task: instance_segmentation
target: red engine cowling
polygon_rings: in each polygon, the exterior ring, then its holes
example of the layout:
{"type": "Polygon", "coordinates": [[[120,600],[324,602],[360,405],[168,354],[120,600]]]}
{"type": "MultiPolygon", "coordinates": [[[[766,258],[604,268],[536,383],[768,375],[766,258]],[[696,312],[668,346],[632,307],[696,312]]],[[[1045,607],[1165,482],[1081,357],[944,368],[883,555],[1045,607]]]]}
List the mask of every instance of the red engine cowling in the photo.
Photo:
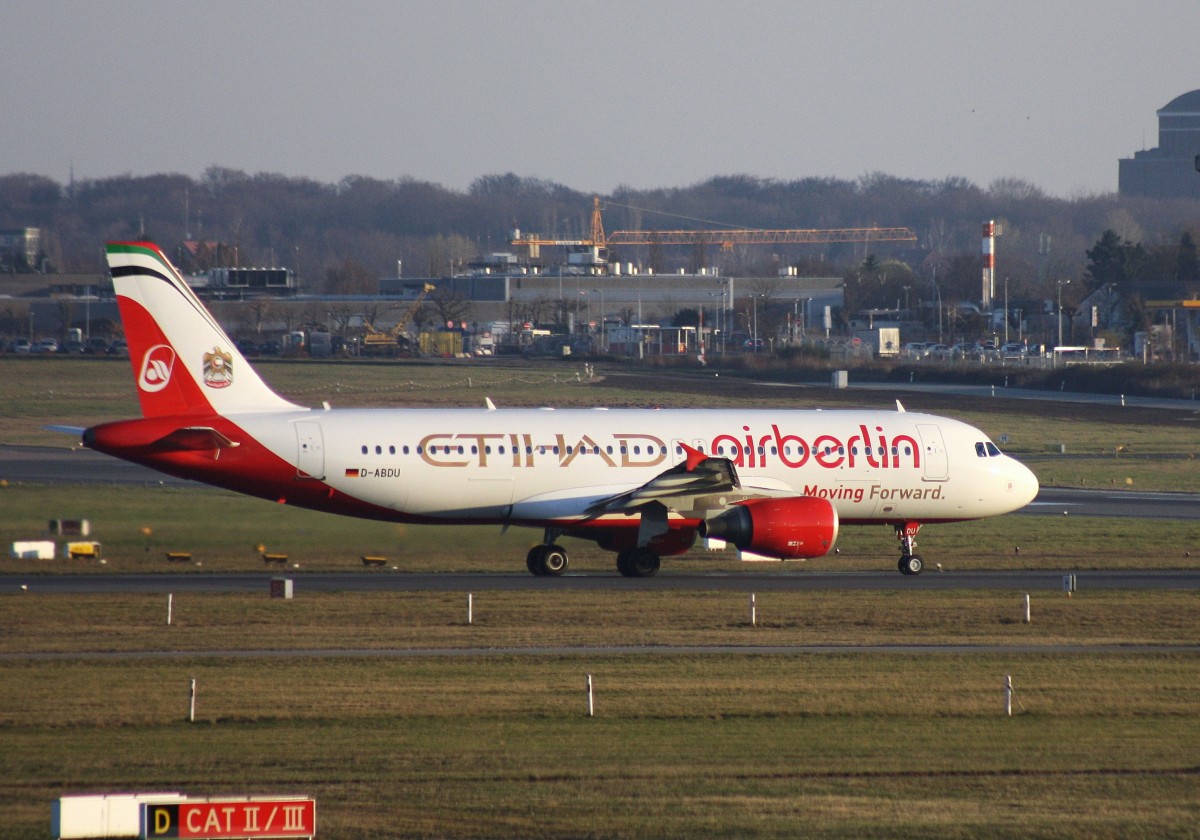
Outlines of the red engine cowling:
{"type": "Polygon", "coordinates": [[[699,536],[726,540],[742,550],[783,559],[813,558],[823,556],[832,549],[838,533],[839,519],[836,511],[828,500],[811,497],[789,497],[785,498],[755,499],[737,503],[719,516],[700,524],[699,536]]]}

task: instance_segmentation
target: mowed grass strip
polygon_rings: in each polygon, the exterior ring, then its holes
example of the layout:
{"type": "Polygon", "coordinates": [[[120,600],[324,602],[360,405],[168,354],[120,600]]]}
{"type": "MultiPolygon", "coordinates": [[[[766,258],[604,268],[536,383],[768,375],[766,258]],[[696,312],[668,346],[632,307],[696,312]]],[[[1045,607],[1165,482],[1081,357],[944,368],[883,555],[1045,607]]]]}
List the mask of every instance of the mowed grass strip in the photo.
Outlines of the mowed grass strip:
{"type": "Polygon", "coordinates": [[[1110,837],[1185,836],[1193,830],[1200,802],[1195,756],[1200,745],[1200,706],[1194,698],[1200,658],[1176,655],[886,655],[485,657],[380,661],[366,659],[12,662],[0,663],[5,710],[22,684],[23,721],[5,724],[0,762],[0,807],[6,815],[5,837],[44,837],[50,798],[72,791],[179,789],[195,794],[293,792],[317,796],[324,834],[340,837],[894,836],[1110,837]],[[1017,688],[1018,714],[1005,717],[1001,687],[1010,672],[1017,688]],[[186,724],[188,680],[198,683],[197,723],[186,724]],[[584,674],[596,685],[596,718],[585,717],[584,674]]]}
{"type": "Polygon", "coordinates": [[[173,595],[171,626],[166,625],[167,595],[9,595],[0,597],[6,623],[0,633],[0,655],[167,652],[217,653],[276,650],[329,651],[466,648],[483,649],[702,646],[895,646],[911,644],[1063,646],[1200,644],[1200,594],[1193,592],[1096,591],[1067,598],[1060,593],[1040,592],[1031,596],[1031,623],[1024,623],[1024,597],[1018,592],[966,591],[809,592],[787,591],[756,594],[756,625],[751,625],[747,594],[739,592],[632,591],[622,592],[541,591],[537,592],[480,591],[472,595],[472,623],[468,625],[466,592],[300,593],[292,602],[261,595],[188,593],[173,595]]]}

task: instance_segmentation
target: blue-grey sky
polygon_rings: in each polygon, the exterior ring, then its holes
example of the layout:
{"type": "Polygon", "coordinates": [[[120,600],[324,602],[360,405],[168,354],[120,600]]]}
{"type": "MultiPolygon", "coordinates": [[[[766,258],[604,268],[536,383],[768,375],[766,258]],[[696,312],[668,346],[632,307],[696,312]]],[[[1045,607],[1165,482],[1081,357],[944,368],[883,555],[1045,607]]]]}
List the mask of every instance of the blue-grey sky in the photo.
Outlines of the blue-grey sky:
{"type": "Polygon", "coordinates": [[[31,172],[66,181],[72,165],[77,179],[172,172],[198,176],[211,165],[335,182],[349,175],[427,180],[461,191],[480,175],[508,173],[549,180],[583,191],[685,186],[722,174],[786,180],[813,177],[857,178],[872,171],[929,181],[958,175],[986,188],[996,178],[1017,177],[1063,197],[1116,191],[1118,158],[1157,144],[1156,109],[1200,85],[1200,4],[1193,0],[1011,0],[1000,2],[813,0],[402,0],[142,2],[138,0],[4,0],[0,13],[0,173],[31,172]]]}

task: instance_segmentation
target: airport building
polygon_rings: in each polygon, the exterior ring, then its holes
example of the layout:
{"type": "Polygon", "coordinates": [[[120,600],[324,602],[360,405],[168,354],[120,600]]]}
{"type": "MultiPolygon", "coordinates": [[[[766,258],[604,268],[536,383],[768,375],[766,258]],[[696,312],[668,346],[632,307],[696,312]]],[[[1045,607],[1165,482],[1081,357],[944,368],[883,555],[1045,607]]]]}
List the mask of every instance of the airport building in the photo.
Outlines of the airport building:
{"type": "Polygon", "coordinates": [[[1119,160],[1119,193],[1124,196],[1139,196],[1155,198],[1183,198],[1200,200],[1200,174],[1197,170],[1197,158],[1200,154],[1200,90],[1195,90],[1178,97],[1157,111],[1159,127],[1159,146],[1134,153],[1133,157],[1119,160]]]}

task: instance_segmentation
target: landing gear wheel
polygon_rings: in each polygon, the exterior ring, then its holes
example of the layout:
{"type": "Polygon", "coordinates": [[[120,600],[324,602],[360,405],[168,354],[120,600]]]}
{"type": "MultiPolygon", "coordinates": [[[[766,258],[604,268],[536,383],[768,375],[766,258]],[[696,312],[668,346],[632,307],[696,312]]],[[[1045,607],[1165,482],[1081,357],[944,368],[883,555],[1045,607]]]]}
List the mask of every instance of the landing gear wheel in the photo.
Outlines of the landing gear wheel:
{"type": "Polygon", "coordinates": [[[544,561],[544,557],[547,547],[544,545],[535,545],[529,551],[527,555],[527,568],[530,573],[536,576],[543,576],[546,574],[544,561]]]}
{"type": "Polygon", "coordinates": [[[568,553],[558,545],[552,544],[544,547],[545,549],[542,559],[541,565],[543,569],[543,574],[550,576],[560,576],[567,570],[569,563],[568,553]]]}
{"type": "Polygon", "coordinates": [[[924,566],[922,556],[914,554],[912,555],[905,555],[900,558],[899,563],[899,569],[902,574],[912,576],[919,575],[922,571],[924,566]]]}
{"type": "Polygon", "coordinates": [[[566,550],[555,544],[540,544],[531,548],[527,556],[527,567],[531,574],[538,576],[561,576],[569,566],[569,558],[566,550]]]}
{"type": "Polygon", "coordinates": [[[660,558],[656,551],[648,547],[636,547],[623,550],[618,554],[617,563],[618,570],[623,576],[642,578],[655,576],[660,567],[660,558]]]}
{"type": "Polygon", "coordinates": [[[629,560],[632,549],[623,549],[617,553],[616,563],[617,569],[622,576],[629,577],[634,576],[630,570],[629,560]]]}

